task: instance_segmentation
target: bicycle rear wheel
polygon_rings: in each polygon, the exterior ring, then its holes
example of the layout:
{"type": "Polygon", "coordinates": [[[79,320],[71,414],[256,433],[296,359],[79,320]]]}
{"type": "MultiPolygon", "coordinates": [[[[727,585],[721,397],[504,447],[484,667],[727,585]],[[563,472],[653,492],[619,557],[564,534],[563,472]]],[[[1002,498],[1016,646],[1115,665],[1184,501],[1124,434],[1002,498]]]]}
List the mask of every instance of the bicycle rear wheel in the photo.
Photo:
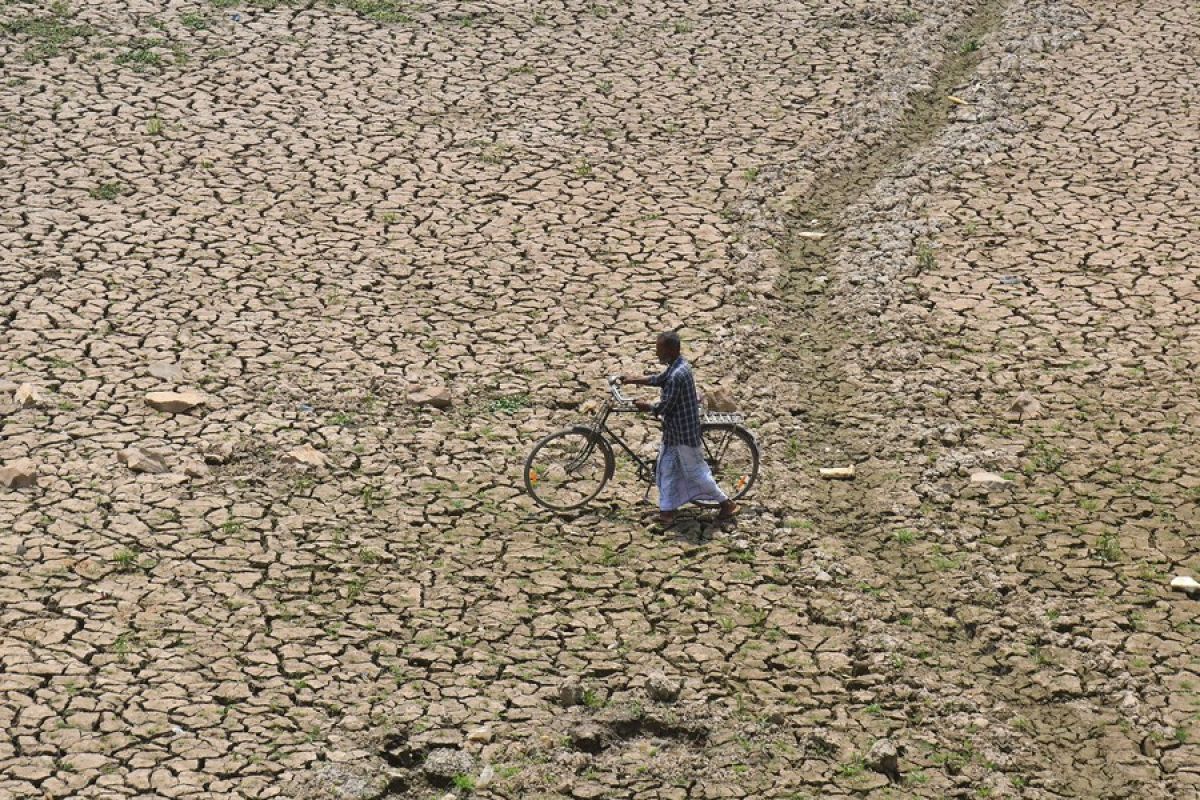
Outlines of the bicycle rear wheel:
{"type": "MultiPolygon", "coordinates": [[[[705,459],[717,483],[730,499],[737,500],[745,496],[756,481],[759,465],[759,453],[753,435],[743,427],[733,424],[701,425],[702,443],[705,459]]],[[[700,504],[709,506],[713,504],[700,504]]]]}
{"type": "Polygon", "coordinates": [[[539,505],[553,511],[567,511],[577,509],[587,504],[601,491],[613,473],[614,456],[611,448],[601,435],[586,427],[577,427],[547,435],[535,445],[525,462],[523,476],[526,490],[539,505]]]}

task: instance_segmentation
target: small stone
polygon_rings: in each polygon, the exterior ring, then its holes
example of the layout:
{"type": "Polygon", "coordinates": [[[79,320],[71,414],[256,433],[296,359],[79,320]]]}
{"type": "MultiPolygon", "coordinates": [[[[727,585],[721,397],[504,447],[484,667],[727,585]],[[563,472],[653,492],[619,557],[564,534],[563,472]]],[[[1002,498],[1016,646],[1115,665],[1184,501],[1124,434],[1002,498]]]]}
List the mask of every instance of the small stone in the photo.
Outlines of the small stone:
{"type": "Polygon", "coordinates": [[[819,473],[820,477],[831,479],[850,480],[854,478],[856,473],[855,466],[844,467],[820,468],[819,473]]]}
{"type": "Polygon", "coordinates": [[[1200,582],[1189,576],[1177,576],[1170,581],[1170,588],[1192,594],[1200,591],[1200,582]]]}
{"type": "Polygon", "coordinates": [[[456,776],[473,774],[475,770],[475,760],[470,754],[460,750],[449,748],[438,748],[430,751],[422,766],[422,770],[427,779],[434,785],[442,786],[449,785],[456,776]]]}
{"type": "Polygon", "coordinates": [[[224,464],[232,460],[237,448],[237,441],[227,438],[207,443],[204,447],[203,454],[205,463],[219,465],[224,464]]]}
{"type": "Polygon", "coordinates": [[[0,394],[15,394],[15,393],[19,387],[19,385],[10,381],[0,380],[0,394]]]}
{"type": "Polygon", "coordinates": [[[19,407],[32,407],[42,404],[42,396],[38,389],[29,383],[23,383],[18,387],[14,393],[14,400],[19,407]]]}
{"type": "Polygon", "coordinates": [[[206,396],[198,392],[190,391],[183,392],[152,392],[147,394],[145,398],[147,405],[157,410],[172,413],[180,413],[185,412],[204,404],[207,400],[206,396]]]}
{"type": "Polygon", "coordinates": [[[481,726],[470,731],[467,736],[467,740],[473,742],[487,743],[492,741],[493,735],[491,728],[487,726],[481,726]]]}
{"type": "Polygon", "coordinates": [[[128,448],[118,453],[118,460],[134,472],[156,474],[165,472],[169,469],[165,460],[161,454],[139,448],[128,448]]]}
{"type": "Polygon", "coordinates": [[[183,470],[184,474],[190,477],[196,478],[207,477],[210,473],[210,468],[204,463],[200,461],[192,460],[184,463],[183,470]]]}
{"type": "Polygon", "coordinates": [[[569,734],[572,745],[578,750],[589,753],[599,753],[604,747],[604,729],[592,722],[584,722],[573,727],[569,734]]]}
{"type": "Polygon", "coordinates": [[[584,689],[580,680],[576,677],[569,677],[563,681],[558,690],[558,701],[562,706],[567,707],[582,704],[584,699],[584,689]]]}
{"type": "Polygon", "coordinates": [[[971,473],[970,480],[971,484],[986,490],[999,489],[1004,489],[1012,487],[1013,483],[1009,480],[998,474],[985,471],[971,473]]]}
{"type": "Polygon", "coordinates": [[[1008,416],[1019,420],[1039,418],[1042,414],[1042,407],[1040,402],[1032,395],[1026,392],[1022,392],[1016,398],[1008,410],[1008,416]]]}
{"type": "Polygon", "coordinates": [[[449,408],[452,402],[452,398],[449,389],[442,387],[418,388],[410,391],[408,400],[412,405],[420,407],[431,407],[439,409],[449,408]]]}
{"type": "Polygon", "coordinates": [[[282,459],[285,463],[289,463],[313,467],[322,467],[326,465],[327,461],[326,457],[320,452],[310,445],[304,445],[293,449],[286,453],[282,459]]]}
{"type": "Polygon", "coordinates": [[[37,468],[35,463],[28,459],[18,459],[0,468],[0,484],[7,488],[16,489],[31,487],[37,484],[37,468]]]}
{"type": "Polygon", "coordinates": [[[149,375],[171,383],[178,383],[182,378],[182,369],[178,364],[171,362],[156,362],[149,365],[148,370],[149,375]]]}
{"type": "Polygon", "coordinates": [[[829,573],[822,569],[818,569],[814,576],[814,580],[819,583],[829,583],[833,581],[832,577],[829,573]]]}
{"type": "Polygon", "coordinates": [[[491,765],[485,765],[475,781],[475,789],[482,789],[491,784],[495,777],[495,771],[491,765]]]}
{"type": "Polygon", "coordinates": [[[646,689],[648,697],[652,700],[665,703],[673,703],[677,701],[682,690],[682,681],[676,678],[670,678],[661,673],[654,673],[647,678],[646,689]]]}
{"type": "Polygon", "coordinates": [[[900,781],[900,774],[898,762],[898,749],[890,739],[880,739],[875,742],[868,752],[866,762],[871,769],[888,777],[889,781],[896,782],[900,781]]]}

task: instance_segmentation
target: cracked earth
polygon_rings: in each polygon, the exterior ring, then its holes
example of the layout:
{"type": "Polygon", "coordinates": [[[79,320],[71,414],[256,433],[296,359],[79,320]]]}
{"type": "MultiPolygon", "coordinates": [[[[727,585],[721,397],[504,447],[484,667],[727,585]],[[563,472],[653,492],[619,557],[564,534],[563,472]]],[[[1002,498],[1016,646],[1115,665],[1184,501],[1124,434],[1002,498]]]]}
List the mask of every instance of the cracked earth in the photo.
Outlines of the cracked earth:
{"type": "MultiPolygon", "coordinates": [[[[0,798],[352,798],[1200,797],[1200,604],[1170,581],[1196,573],[1200,244],[1200,20],[1188,0],[948,2],[399,2],[395,0],[38,3],[0,0],[0,798]],[[757,435],[764,469],[736,527],[716,527],[704,510],[656,532],[628,466],[587,511],[555,518],[521,494],[521,461],[540,435],[582,419],[602,398],[604,374],[652,369],[653,335],[678,325],[703,388],[728,388],[757,435]],[[854,480],[823,481],[818,469],[854,465],[854,480]]],[[[642,421],[619,422],[636,446],[651,450],[656,432],[642,421]]]]}

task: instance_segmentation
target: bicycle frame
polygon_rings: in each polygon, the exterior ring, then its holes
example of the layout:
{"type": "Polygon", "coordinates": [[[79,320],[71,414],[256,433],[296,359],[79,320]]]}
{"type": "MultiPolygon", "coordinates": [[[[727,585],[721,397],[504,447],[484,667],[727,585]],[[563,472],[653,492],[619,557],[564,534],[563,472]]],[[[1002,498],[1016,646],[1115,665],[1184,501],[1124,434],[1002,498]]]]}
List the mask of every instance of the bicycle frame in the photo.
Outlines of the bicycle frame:
{"type": "MultiPolygon", "coordinates": [[[[631,400],[621,393],[619,381],[613,376],[607,380],[612,397],[607,399],[588,427],[598,435],[609,441],[615,441],[620,448],[636,465],[638,478],[651,485],[655,482],[656,461],[647,461],[632,449],[617,432],[608,427],[607,420],[612,413],[637,413],[638,410],[631,400]]],[[[579,464],[584,463],[591,453],[591,444],[578,457],[579,464]]]]}

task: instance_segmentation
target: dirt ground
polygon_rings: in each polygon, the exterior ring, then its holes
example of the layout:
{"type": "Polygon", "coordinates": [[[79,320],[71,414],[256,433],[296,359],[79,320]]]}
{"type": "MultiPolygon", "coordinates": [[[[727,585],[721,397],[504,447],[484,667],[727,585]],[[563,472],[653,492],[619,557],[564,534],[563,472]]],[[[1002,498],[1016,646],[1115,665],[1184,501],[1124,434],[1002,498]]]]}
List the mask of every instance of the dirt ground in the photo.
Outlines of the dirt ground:
{"type": "MultiPolygon", "coordinates": [[[[404,2],[389,0],[0,3],[0,731],[0,798],[1200,798],[1200,601],[1168,584],[1197,571],[1200,278],[1200,19],[1191,0],[824,2],[404,2]],[[521,462],[538,436],[583,418],[603,396],[603,375],[652,369],[654,334],[678,325],[702,386],[731,389],[763,449],[763,474],[735,527],[690,510],[665,534],[646,524],[653,510],[627,468],[587,511],[555,518],[521,493],[521,462]],[[854,481],[822,481],[818,468],[854,464],[854,481]],[[419,402],[443,388],[447,409],[419,402]]],[[[636,420],[620,425],[648,451],[656,431],[636,420]]]]}

